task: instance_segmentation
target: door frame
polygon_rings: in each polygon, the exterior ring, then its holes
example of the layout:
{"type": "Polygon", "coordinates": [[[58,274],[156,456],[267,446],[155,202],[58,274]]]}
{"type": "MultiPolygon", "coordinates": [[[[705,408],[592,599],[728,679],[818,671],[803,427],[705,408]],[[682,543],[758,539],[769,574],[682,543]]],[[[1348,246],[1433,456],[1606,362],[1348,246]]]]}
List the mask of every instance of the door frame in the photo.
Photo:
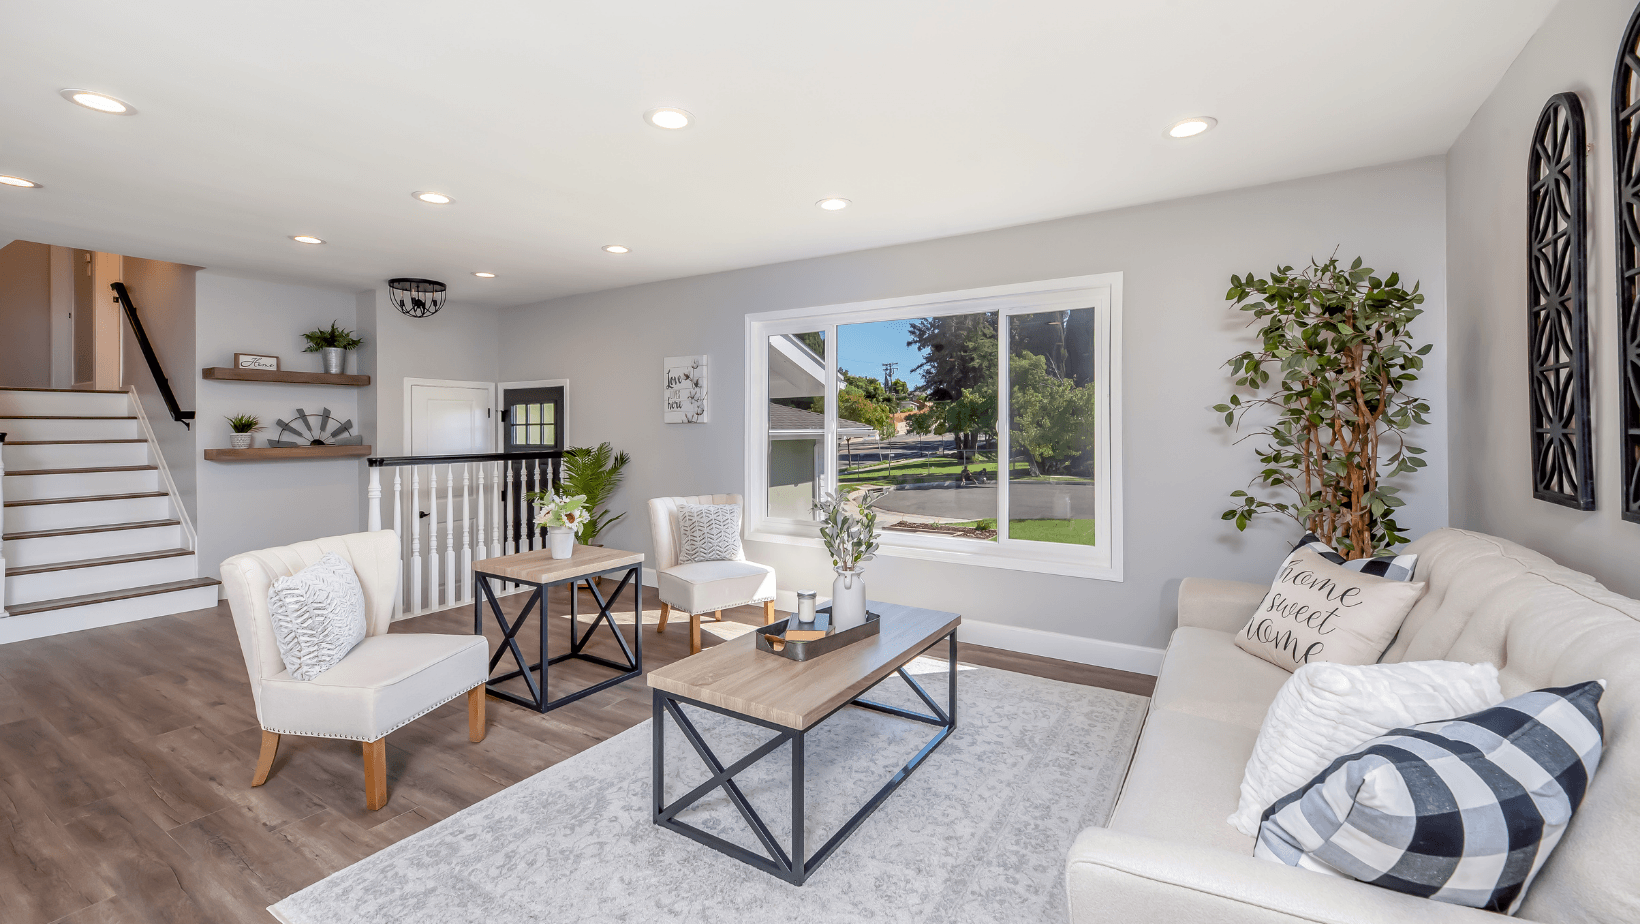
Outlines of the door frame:
{"type": "Polygon", "coordinates": [[[490,447],[485,452],[495,453],[499,434],[499,417],[497,413],[499,389],[496,382],[448,380],[405,377],[403,381],[403,437],[402,454],[413,455],[414,440],[413,436],[414,418],[413,386],[445,387],[459,387],[483,389],[489,392],[489,416],[492,422],[490,447]]]}
{"type": "MultiPolygon", "coordinates": [[[[511,388],[526,388],[559,387],[563,389],[564,420],[560,422],[564,435],[562,443],[566,448],[570,446],[568,439],[568,410],[570,406],[570,380],[566,378],[540,380],[503,382],[497,383],[494,404],[499,411],[504,400],[505,391],[511,388]]],[[[493,414],[494,424],[493,446],[502,447],[506,445],[501,428],[502,424],[501,414],[493,414]]]]}

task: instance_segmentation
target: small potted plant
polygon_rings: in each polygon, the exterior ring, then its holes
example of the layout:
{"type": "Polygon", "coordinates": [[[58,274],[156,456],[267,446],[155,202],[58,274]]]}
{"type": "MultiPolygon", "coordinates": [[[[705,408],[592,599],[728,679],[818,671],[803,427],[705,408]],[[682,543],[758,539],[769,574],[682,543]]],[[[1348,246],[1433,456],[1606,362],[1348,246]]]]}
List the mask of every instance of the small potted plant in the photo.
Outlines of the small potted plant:
{"type": "Polygon", "coordinates": [[[572,556],[575,537],[586,518],[586,495],[563,496],[550,492],[531,492],[526,497],[534,505],[536,526],[546,529],[552,559],[566,559],[572,556]]]}
{"type": "Polygon", "coordinates": [[[834,581],[831,608],[831,625],[840,631],[863,624],[867,617],[865,588],[861,564],[874,559],[880,544],[876,512],[873,507],[878,495],[868,493],[856,504],[852,504],[847,496],[840,494],[826,494],[812,507],[820,516],[820,534],[832,559],[837,576],[834,581]]]}
{"type": "Polygon", "coordinates": [[[365,342],[352,332],[340,327],[335,320],[328,329],[316,329],[302,335],[307,342],[304,352],[317,352],[322,354],[324,372],[328,374],[340,374],[344,372],[345,352],[358,348],[365,342]]]}
{"type": "Polygon", "coordinates": [[[253,434],[263,429],[259,419],[253,415],[242,414],[224,418],[229,422],[231,431],[230,438],[231,447],[235,449],[245,449],[250,448],[253,438],[253,434]]]}

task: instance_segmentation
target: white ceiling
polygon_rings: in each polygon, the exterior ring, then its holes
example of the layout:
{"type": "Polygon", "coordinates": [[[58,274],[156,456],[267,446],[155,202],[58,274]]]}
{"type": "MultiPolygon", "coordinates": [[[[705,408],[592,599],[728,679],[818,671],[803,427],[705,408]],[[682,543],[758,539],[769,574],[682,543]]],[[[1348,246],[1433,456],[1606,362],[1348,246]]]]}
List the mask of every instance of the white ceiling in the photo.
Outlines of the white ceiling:
{"type": "Polygon", "coordinates": [[[590,290],[969,232],[1444,152],[1554,4],[1552,0],[1126,0],[948,0],[455,2],[334,0],[267,3],[88,0],[72,3],[11,0],[0,33],[0,171],[41,182],[39,191],[0,187],[0,235],[200,265],[232,272],[360,288],[403,274],[449,281],[453,300],[513,305],[590,290]],[[135,117],[102,116],[59,98],[63,87],[95,88],[135,104],[135,117]],[[697,124],[676,133],[652,128],[640,116],[658,105],[692,110],[697,124]],[[1195,114],[1219,118],[1218,129],[1185,142],[1164,137],[1170,123],[1195,114]],[[414,202],[412,190],[439,190],[457,199],[444,208],[414,202]],[[850,197],[854,207],[830,213],[813,205],[822,196],[850,197]],[[289,241],[299,232],[327,239],[322,248],[289,241]],[[600,252],[608,242],[632,247],[624,257],[600,252]]]}

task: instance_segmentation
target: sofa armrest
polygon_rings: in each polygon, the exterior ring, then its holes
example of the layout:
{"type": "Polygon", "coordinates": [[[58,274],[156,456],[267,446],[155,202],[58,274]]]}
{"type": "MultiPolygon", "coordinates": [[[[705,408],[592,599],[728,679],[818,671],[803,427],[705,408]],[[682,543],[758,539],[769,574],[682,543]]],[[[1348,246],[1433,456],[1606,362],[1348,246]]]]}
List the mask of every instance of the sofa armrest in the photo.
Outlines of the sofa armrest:
{"type": "Polygon", "coordinates": [[[1387,924],[1416,921],[1434,924],[1497,924],[1498,914],[1435,901],[1213,848],[1179,844],[1102,828],[1084,830],[1071,848],[1067,864],[1067,886],[1071,924],[1172,924],[1195,921],[1223,924],[1387,924]]]}
{"type": "Polygon", "coordinates": [[[1240,630],[1248,621],[1268,591],[1268,586],[1236,581],[1196,578],[1185,578],[1181,583],[1178,595],[1178,625],[1234,632],[1240,630]]]}

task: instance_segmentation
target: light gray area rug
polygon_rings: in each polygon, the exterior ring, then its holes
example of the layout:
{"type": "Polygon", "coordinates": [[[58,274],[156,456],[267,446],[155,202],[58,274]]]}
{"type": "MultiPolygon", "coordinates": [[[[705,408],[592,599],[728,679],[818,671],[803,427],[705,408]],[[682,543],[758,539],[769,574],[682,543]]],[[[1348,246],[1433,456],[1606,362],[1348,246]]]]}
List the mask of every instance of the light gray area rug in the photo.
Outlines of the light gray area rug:
{"type": "MultiPolygon", "coordinates": [[[[679,922],[683,924],[913,922],[1065,922],[1064,859],[1078,831],[1104,822],[1114,804],[1149,701],[1144,697],[964,664],[960,671],[958,730],[799,888],[651,823],[651,723],[645,722],[458,813],[291,896],[269,909],[286,924],[465,924],[469,922],[679,922]]],[[[808,734],[805,765],[807,850],[816,850],[933,735],[934,728],[862,709],[846,707],[808,734]]],[[[790,747],[782,745],[736,780],[777,838],[790,850],[790,747]]],[[[770,736],[760,728],[684,707],[722,762],[730,763],[770,736]]],[[[757,841],[721,789],[678,817],[753,850],[757,841]]],[[[669,802],[710,775],[669,719],[666,729],[669,802]]],[[[943,706],[946,687],[945,663],[921,658],[908,668],[943,706]]],[[[921,705],[901,680],[891,675],[870,698],[910,709],[921,705]]]]}

